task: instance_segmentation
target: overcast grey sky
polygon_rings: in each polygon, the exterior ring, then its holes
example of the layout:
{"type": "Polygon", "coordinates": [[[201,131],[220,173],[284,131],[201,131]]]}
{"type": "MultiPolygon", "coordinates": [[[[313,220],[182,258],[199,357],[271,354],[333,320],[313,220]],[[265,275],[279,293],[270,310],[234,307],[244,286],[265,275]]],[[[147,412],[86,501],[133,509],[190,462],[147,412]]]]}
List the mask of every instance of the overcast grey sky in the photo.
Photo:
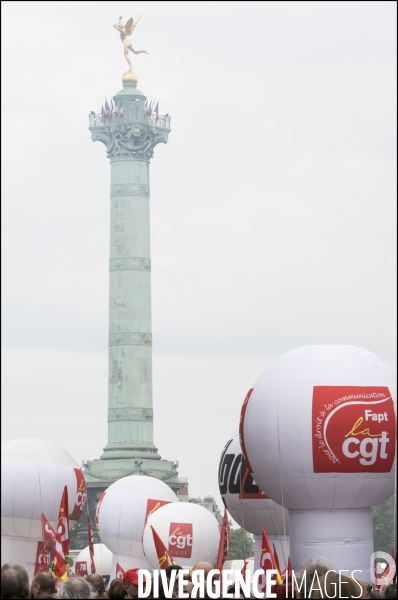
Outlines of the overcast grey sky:
{"type": "Polygon", "coordinates": [[[132,57],[142,93],[159,99],[160,112],[172,115],[172,129],[167,146],[157,146],[151,165],[151,218],[155,441],[163,458],[180,462],[180,475],[189,478],[191,496],[214,495],[219,503],[217,468],[221,450],[238,424],[240,407],[248,389],[274,358],[298,346],[331,342],[358,345],[373,351],[395,368],[396,361],[396,186],[396,2],[16,2],[2,1],[2,172],[3,442],[32,435],[58,442],[77,460],[98,458],[106,444],[109,214],[109,166],[103,145],[91,143],[87,114],[121,89],[121,76],[127,67],[117,31],[112,26],[120,17],[144,15],[133,35],[134,46],[148,49],[150,54],[132,57]]]}

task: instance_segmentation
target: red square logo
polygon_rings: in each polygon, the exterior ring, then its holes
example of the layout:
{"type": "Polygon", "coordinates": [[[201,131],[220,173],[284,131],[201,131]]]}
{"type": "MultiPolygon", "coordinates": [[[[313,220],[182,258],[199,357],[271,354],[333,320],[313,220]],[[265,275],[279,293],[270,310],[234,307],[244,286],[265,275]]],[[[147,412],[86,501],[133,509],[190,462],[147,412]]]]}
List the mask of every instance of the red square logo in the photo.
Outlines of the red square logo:
{"type": "Polygon", "coordinates": [[[168,548],[170,553],[173,557],[190,558],[192,551],[193,528],[191,523],[175,523],[171,522],[170,526],[168,542],[168,548]]]}
{"type": "Polygon", "coordinates": [[[146,523],[149,515],[154,513],[155,512],[161,507],[171,502],[167,501],[153,499],[148,499],[147,501],[147,505],[145,519],[145,525],[146,523]]]}
{"type": "Polygon", "coordinates": [[[367,386],[314,386],[313,391],[312,420],[312,433],[313,465],[315,473],[358,473],[362,472],[385,473],[391,470],[395,454],[395,413],[390,391],[387,387],[367,386]]]}

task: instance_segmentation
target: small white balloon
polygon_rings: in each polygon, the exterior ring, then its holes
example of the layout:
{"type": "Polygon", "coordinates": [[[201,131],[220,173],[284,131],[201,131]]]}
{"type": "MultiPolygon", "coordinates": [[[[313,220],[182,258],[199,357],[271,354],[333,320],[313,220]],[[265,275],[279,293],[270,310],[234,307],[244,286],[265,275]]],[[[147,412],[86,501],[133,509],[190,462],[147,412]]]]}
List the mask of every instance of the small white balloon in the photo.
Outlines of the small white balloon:
{"type": "MultiPolygon", "coordinates": [[[[94,544],[94,561],[96,570],[96,574],[98,574],[109,581],[113,554],[104,544],[94,544]]],[[[87,575],[91,573],[91,563],[89,545],[78,554],[75,560],[72,571],[74,571],[77,562],[87,562],[87,575]]]]}
{"type": "Polygon", "coordinates": [[[212,513],[202,506],[186,502],[165,505],[149,517],[144,531],[143,542],[145,554],[151,565],[154,569],[158,569],[159,565],[151,527],[153,526],[177,564],[186,567],[192,567],[198,562],[207,562],[214,565],[217,558],[220,536],[219,523],[212,513]]]}
{"type": "Polygon", "coordinates": [[[138,557],[144,557],[142,546],[142,537],[145,524],[149,515],[158,510],[165,504],[178,502],[177,496],[166,483],[152,477],[135,475],[131,475],[115,482],[102,494],[97,511],[96,524],[102,542],[115,554],[138,557]]]}

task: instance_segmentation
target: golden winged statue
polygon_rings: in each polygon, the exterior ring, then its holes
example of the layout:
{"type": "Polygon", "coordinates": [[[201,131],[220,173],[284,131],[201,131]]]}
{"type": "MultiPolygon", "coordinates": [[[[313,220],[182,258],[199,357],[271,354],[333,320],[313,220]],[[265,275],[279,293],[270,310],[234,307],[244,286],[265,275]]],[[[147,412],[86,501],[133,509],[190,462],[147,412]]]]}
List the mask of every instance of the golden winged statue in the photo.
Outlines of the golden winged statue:
{"type": "Polygon", "coordinates": [[[128,38],[133,32],[137,24],[142,17],[142,15],[135,18],[130,18],[123,26],[122,21],[123,16],[119,18],[119,23],[113,26],[120,32],[120,39],[122,40],[124,48],[124,55],[131,69],[132,65],[131,60],[129,54],[129,50],[135,54],[144,53],[148,54],[147,50],[136,50],[133,46],[131,42],[128,38]]]}

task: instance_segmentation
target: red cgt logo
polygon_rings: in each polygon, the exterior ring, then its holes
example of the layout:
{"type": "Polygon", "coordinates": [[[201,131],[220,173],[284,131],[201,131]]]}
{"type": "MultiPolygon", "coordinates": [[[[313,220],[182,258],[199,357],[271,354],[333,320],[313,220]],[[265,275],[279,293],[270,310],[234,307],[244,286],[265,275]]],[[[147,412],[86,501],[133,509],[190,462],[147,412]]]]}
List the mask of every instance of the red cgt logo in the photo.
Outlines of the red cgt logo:
{"type": "Polygon", "coordinates": [[[82,471],[78,468],[74,468],[76,479],[76,496],[75,496],[73,509],[69,517],[73,520],[78,520],[80,517],[84,507],[87,498],[87,494],[86,483],[82,471]]]}
{"type": "Polygon", "coordinates": [[[193,528],[191,523],[172,523],[170,525],[169,536],[168,541],[170,554],[174,557],[190,558],[192,552],[193,528]]]}
{"type": "Polygon", "coordinates": [[[355,386],[314,386],[313,391],[312,429],[313,464],[315,473],[339,472],[346,473],[374,472],[383,473],[391,470],[395,455],[395,415],[394,406],[389,389],[385,387],[369,386],[365,387],[355,386]]]}
{"type": "Polygon", "coordinates": [[[158,510],[160,508],[165,505],[171,503],[168,501],[153,499],[149,499],[148,498],[147,503],[145,519],[144,527],[150,514],[152,514],[158,510]]]}

